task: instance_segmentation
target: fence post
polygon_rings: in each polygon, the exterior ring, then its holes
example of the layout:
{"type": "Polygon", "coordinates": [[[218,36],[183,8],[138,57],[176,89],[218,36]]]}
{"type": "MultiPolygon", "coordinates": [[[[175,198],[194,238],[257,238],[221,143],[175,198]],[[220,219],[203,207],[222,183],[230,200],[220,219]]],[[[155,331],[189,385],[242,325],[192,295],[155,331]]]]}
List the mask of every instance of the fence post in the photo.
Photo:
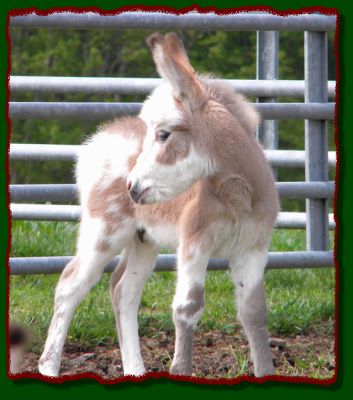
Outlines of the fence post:
{"type": "MultiPolygon", "coordinates": [[[[279,40],[279,31],[257,31],[257,55],[256,76],[258,80],[273,80],[278,79],[278,68],[279,60],[278,56],[279,40]]],[[[278,149],[278,120],[263,120],[258,128],[257,133],[258,140],[261,142],[265,149],[272,150],[278,149]]],[[[276,102],[275,98],[268,98],[258,97],[257,102],[276,102]]],[[[276,168],[273,168],[274,175],[277,176],[276,168]]]]}
{"type": "MultiPolygon", "coordinates": [[[[327,36],[326,32],[313,32],[305,31],[304,36],[305,60],[305,102],[326,103],[328,98],[327,89],[327,36]]],[[[328,181],[328,149],[327,126],[326,120],[305,120],[305,149],[306,153],[305,162],[305,171],[306,181],[328,181]]],[[[307,236],[306,240],[307,246],[307,250],[327,250],[328,246],[328,204],[326,199],[306,199],[307,227],[307,236]]]]}

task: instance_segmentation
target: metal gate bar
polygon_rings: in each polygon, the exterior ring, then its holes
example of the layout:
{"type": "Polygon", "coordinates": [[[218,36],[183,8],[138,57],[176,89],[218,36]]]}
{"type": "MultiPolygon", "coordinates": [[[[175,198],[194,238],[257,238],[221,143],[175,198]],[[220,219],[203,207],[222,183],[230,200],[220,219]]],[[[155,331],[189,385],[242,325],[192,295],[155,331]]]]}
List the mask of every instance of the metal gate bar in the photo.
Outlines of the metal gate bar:
{"type": "MultiPolygon", "coordinates": [[[[328,267],[333,264],[333,253],[330,251],[325,251],[309,252],[306,251],[302,252],[270,252],[267,265],[267,269],[304,268],[315,268],[328,267]]],[[[60,273],[73,257],[67,256],[65,257],[18,257],[9,259],[10,271],[11,275],[30,274],[45,274],[60,273]]],[[[175,269],[176,261],[176,256],[173,254],[165,254],[157,256],[156,271],[171,271],[175,269]]],[[[208,270],[223,270],[228,268],[228,262],[223,259],[211,259],[208,265],[208,270]]],[[[107,267],[104,272],[112,272],[121,258],[118,255],[107,267]]]]}
{"type": "MultiPolygon", "coordinates": [[[[322,102],[323,104],[327,102],[327,36],[325,32],[304,32],[304,39],[305,61],[305,102],[308,104],[314,102],[322,102]]],[[[328,181],[328,147],[327,124],[323,118],[310,118],[305,121],[305,135],[306,167],[305,169],[306,181],[328,181]]],[[[307,221],[307,250],[327,250],[329,241],[328,226],[328,204],[327,199],[307,199],[306,203],[307,221]]]]}
{"type": "MultiPolygon", "coordinates": [[[[257,31],[257,80],[274,80],[278,79],[278,65],[279,59],[278,55],[279,39],[279,31],[257,31]]],[[[258,139],[265,149],[273,150],[278,148],[278,121],[274,119],[263,120],[257,130],[257,135],[258,139]]],[[[275,103],[275,98],[267,96],[260,96],[256,99],[258,103],[275,103]]]]}
{"type": "MultiPolygon", "coordinates": [[[[61,145],[39,144],[16,144],[12,143],[10,146],[10,153],[9,151],[10,160],[44,161],[62,161],[75,162],[79,152],[82,147],[79,145],[61,145]]],[[[273,166],[277,167],[300,168],[305,167],[305,151],[295,150],[264,150],[265,155],[269,163],[273,166]]],[[[336,152],[331,150],[328,154],[329,167],[336,168],[336,152]]]]}
{"type": "MultiPolygon", "coordinates": [[[[34,202],[57,201],[77,201],[77,188],[76,184],[22,184],[20,185],[10,185],[10,196],[12,202],[34,202]]],[[[293,199],[308,198],[333,198],[334,194],[334,182],[277,182],[276,185],[280,197],[293,199]]]]}
{"type": "MultiPolygon", "coordinates": [[[[80,218],[80,205],[36,204],[22,204],[12,203],[10,205],[11,215],[13,220],[28,220],[51,221],[78,221],[80,218]]],[[[305,229],[306,225],[306,213],[300,212],[280,212],[275,225],[276,228],[301,229],[305,229]]],[[[333,214],[329,214],[329,229],[333,230],[335,228],[335,224],[333,214]]]]}
{"type": "MultiPolygon", "coordinates": [[[[97,94],[136,94],[147,95],[162,82],[160,78],[124,78],[86,77],[32,76],[10,76],[10,89],[12,94],[24,92],[41,93],[74,93],[97,94]]],[[[248,96],[267,97],[277,97],[282,96],[304,98],[305,86],[305,82],[300,80],[277,80],[273,81],[261,80],[252,80],[220,79],[226,85],[248,96]]],[[[330,98],[335,98],[335,81],[328,81],[328,94],[330,98]]]]}
{"type": "MultiPolygon", "coordinates": [[[[9,114],[11,118],[18,119],[29,119],[33,118],[44,119],[58,119],[68,118],[77,120],[102,120],[127,115],[137,115],[141,109],[142,103],[113,102],[107,103],[94,102],[90,103],[72,102],[9,102],[9,114]]],[[[324,104],[311,102],[310,104],[300,103],[262,103],[254,104],[254,106],[261,114],[264,119],[334,119],[334,103],[328,103],[324,104]]]]}
{"type": "Polygon", "coordinates": [[[55,28],[106,29],[150,29],[154,30],[169,29],[215,30],[246,31],[274,30],[285,31],[334,31],[336,26],[336,17],[316,14],[304,14],[292,16],[280,16],[267,13],[239,13],[227,15],[217,15],[213,13],[198,13],[192,12],[182,15],[177,15],[159,12],[125,12],[120,14],[103,16],[96,13],[88,12],[78,14],[74,13],[65,12],[52,14],[45,16],[39,16],[33,13],[25,16],[15,16],[10,18],[10,27],[27,27],[55,28]]]}

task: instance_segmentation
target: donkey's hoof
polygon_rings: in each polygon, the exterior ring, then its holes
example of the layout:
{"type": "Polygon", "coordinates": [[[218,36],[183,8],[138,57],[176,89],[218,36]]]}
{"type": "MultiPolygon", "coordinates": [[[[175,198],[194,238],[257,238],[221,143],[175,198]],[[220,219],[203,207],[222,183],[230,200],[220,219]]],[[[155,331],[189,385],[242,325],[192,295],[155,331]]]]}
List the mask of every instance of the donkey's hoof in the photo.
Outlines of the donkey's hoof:
{"type": "Polygon", "coordinates": [[[187,367],[173,362],[170,368],[170,374],[173,375],[191,376],[192,374],[192,367],[187,367]]]}
{"type": "Polygon", "coordinates": [[[133,368],[130,368],[124,369],[124,376],[143,376],[146,372],[145,368],[143,367],[137,367],[133,368]]]}
{"type": "Polygon", "coordinates": [[[272,375],[275,375],[275,370],[274,366],[269,366],[269,367],[258,370],[255,369],[255,376],[259,378],[272,375]]]}
{"type": "Polygon", "coordinates": [[[43,362],[39,361],[38,367],[39,371],[39,373],[45,376],[52,377],[58,377],[59,375],[60,366],[58,367],[53,363],[46,361],[48,362],[43,362]]]}

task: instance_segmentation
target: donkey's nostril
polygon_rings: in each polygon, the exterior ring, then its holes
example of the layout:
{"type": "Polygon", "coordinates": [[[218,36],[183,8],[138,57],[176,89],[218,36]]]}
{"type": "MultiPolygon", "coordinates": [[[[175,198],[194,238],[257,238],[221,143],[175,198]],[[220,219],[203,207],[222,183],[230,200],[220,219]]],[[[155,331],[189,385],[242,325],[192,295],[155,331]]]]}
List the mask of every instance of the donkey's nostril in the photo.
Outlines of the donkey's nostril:
{"type": "Polygon", "coordinates": [[[127,190],[130,191],[132,184],[131,180],[128,180],[127,183],[127,190]]]}

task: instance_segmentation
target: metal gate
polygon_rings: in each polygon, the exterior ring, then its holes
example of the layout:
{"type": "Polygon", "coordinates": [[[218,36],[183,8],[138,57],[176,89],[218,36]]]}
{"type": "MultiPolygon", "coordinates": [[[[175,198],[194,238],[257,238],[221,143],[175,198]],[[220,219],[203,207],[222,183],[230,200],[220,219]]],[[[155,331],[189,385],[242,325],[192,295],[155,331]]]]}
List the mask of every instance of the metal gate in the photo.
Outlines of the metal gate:
{"type": "MultiPolygon", "coordinates": [[[[191,13],[178,15],[155,12],[125,12],[117,15],[105,16],[89,12],[78,14],[64,12],[41,16],[34,14],[10,17],[10,26],[15,28],[28,27],[62,28],[139,29],[171,29],[257,31],[257,80],[226,80],[227,84],[246,95],[257,96],[256,106],[265,120],[258,130],[258,135],[265,148],[266,157],[274,168],[285,167],[305,167],[306,182],[276,182],[280,198],[306,198],[306,213],[292,212],[281,212],[276,223],[276,228],[307,228],[307,251],[269,253],[268,268],[304,268],[333,266],[333,252],[328,250],[329,229],[334,229],[335,225],[333,215],[328,213],[328,200],[334,196],[334,182],[328,181],[328,168],[336,165],[336,152],[328,152],[327,121],[334,118],[334,103],[327,100],[335,97],[335,83],[327,80],[327,32],[336,30],[336,17],[317,14],[305,14],[293,16],[279,16],[266,13],[242,13],[225,15],[191,13]],[[288,81],[278,80],[278,31],[304,31],[305,61],[305,81],[288,81]],[[305,151],[277,150],[277,119],[305,119],[305,151]],[[281,96],[304,98],[304,103],[280,103],[275,100],[281,96]]],[[[10,92],[101,93],[148,94],[158,83],[160,79],[140,78],[87,78],[10,76],[10,92]]],[[[34,220],[64,220],[73,221],[79,219],[80,209],[78,205],[32,204],[38,202],[72,201],[76,199],[76,187],[72,184],[50,184],[44,185],[10,185],[12,219],[34,220]]],[[[138,103],[9,102],[9,118],[41,118],[106,119],[118,116],[137,113],[142,105],[138,103]]],[[[10,144],[10,160],[59,160],[74,161],[80,146],[60,145],[10,144]]],[[[11,274],[60,273],[71,257],[27,257],[9,259],[11,274]]],[[[175,267],[176,260],[175,255],[158,255],[156,270],[169,270],[175,267]]],[[[227,267],[226,260],[212,259],[208,269],[223,269],[227,267]]],[[[108,265],[106,270],[111,271],[117,263],[119,256],[108,265]]]]}

